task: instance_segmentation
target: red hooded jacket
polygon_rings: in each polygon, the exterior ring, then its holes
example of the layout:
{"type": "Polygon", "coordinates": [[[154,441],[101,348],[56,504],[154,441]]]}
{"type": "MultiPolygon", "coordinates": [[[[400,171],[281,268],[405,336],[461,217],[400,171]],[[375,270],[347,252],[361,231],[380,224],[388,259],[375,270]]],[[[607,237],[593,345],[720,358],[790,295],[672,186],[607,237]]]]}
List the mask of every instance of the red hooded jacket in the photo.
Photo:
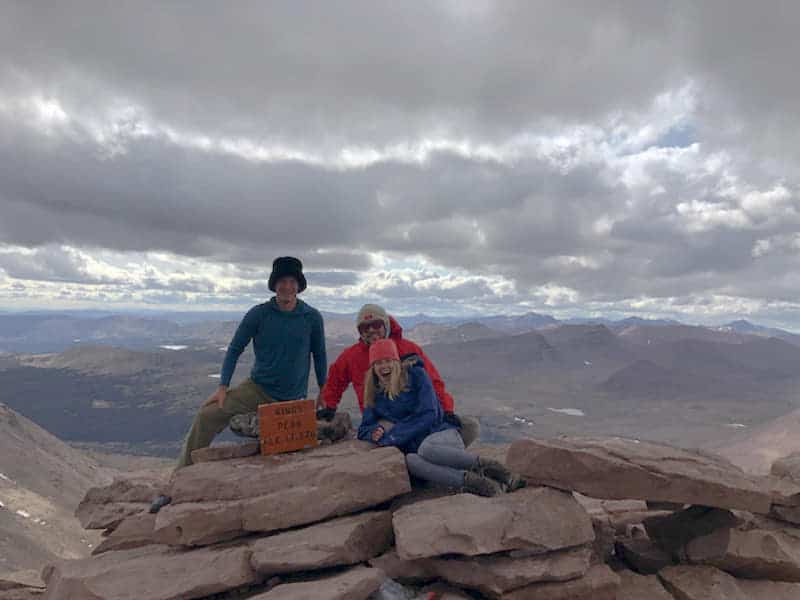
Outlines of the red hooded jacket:
{"type": "MultiPolygon", "coordinates": [[[[360,410],[364,411],[363,400],[365,375],[369,368],[369,346],[360,338],[357,343],[345,349],[330,367],[322,395],[325,406],[331,409],[336,409],[345,390],[352,383],[357,396],[360,410]]],[[[424,363],[424,367],[432,381],[435,392],[444,411],[449,412],[454,412],[454,401],[452,397],[447,391],[439,373],[430,359],[424,353],[418,345],[402,337],[402,328],[396,320],[390,316],[390,333],[389,338],[393,340],[397,346],[398,352],[401,358],[413,354],[418,355],[424,363]]]]}

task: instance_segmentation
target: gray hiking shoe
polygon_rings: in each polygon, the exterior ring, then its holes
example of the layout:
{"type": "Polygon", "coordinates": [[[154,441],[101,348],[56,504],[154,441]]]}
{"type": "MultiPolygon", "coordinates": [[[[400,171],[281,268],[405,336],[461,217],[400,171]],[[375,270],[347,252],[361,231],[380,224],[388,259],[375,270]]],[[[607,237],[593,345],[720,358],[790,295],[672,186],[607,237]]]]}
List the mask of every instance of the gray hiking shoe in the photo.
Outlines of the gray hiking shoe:
{"type": "Polygon", "coordinates": [[[462,491],[466,493],[470,493],[486,497],[493,497],[504,493],[503,487],[497,482],[489,478],[470,471],[465,471],[464,484],[462,491]]]}
{"type": "Polygon", "coordinates": [[[501,484],[507,492],[511,492],[522,488],[526,486],[525,480],[520,476],[512,472],[504,465],[498,461],[481,457],[479,457],[473,470],[477,474],[487,477],[501,484]]]}
{"type": "Polygon", "coordinates": [[[258,414],[254,412],[234,415],[231,419],[229,425],[232,432],[242,437],[255,438],[259,438],[259,423],[258,414]]]}

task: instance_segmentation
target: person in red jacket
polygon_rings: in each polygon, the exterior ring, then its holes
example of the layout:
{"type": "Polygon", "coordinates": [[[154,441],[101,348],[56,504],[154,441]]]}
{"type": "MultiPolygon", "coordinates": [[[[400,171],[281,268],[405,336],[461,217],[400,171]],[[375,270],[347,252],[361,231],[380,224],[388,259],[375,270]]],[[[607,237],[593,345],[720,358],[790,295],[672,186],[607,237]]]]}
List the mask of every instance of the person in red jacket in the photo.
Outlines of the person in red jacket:
{"type": "Polygon", "coordinates": [[[401,360],[415,354],[421,359],[433,385],[434,390],[448,421],[460,425],[458,417],[454,415],[454,400],[446,390],[442,378],[431,360],[417,344],[402,337],[402,326],[379,305],[367,304],[360,309],[357,319],[357,326],[360,338],[357,343],[344,350],[334,363],[330,366],[327,379],[318,402],[318,417],[329,419],[335,412],[347,387],[352,383],[357,396],[360,410],[364,412],[364,386],[365,376],[369,368],[369,345],[379,339],[390,339],[395,341],[401,360]]]}

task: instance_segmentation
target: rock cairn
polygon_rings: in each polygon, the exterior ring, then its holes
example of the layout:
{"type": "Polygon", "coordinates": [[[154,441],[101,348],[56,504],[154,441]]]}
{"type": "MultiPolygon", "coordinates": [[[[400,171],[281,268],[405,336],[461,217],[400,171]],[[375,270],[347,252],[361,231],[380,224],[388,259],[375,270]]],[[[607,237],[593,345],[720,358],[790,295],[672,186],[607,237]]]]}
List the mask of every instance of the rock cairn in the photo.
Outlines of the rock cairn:
{"type": "Polygon", "coordinates": [[[781,476],[751,477],[716,455],[622,438],[561,438],[553,440],[520,439],[507,447],[478,450],[505,457],[506,464],[529,479],[528,488],[494,498],[412,487],[400,451],[348,440],[302,452],[271,457],[243,456],[258,447],[202,451],[196,464],[176,472],[169,482],[121,481],[89,492],[76,513],[86,527],[105,528],[105,540],[88,559],[58,561],[43,569],[44,591],[16,583],[14,590],[0,591],[0,599],[37,597],[58,600],[168,600],[244,598],[263,600],[385,600],[402,597],[386,586],[398,586],[408,598],[520,600],[785,600],[800,599],[800,468],[780,465],[781,476]],[[154,493],[167,493],[174,501],[155,515],[143,510],[154,493]]]}

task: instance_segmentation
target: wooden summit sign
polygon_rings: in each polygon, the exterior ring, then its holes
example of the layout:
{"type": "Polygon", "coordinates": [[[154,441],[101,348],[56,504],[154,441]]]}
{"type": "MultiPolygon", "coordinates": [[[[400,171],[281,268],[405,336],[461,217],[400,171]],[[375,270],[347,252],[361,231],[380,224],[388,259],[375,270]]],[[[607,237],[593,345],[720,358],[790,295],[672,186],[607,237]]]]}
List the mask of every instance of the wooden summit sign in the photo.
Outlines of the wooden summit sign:
{"type": "Polygon", "coordinates": [[[315,407],[313,400],[297,400],[270,403],[259,405],[258,410],[260,437],[261,455],[268,455],[288,452],[317,446],[317,428],[315,407]]]}

